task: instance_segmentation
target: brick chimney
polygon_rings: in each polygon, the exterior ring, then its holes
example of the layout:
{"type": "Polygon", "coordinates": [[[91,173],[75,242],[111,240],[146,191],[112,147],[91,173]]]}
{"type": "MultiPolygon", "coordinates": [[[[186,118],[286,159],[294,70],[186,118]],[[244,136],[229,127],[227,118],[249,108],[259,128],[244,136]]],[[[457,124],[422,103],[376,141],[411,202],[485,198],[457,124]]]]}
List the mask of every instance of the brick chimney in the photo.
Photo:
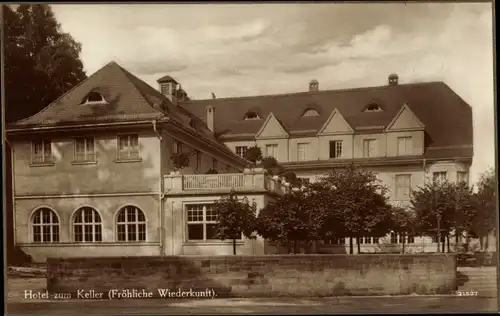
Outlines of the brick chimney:
{"type": "Polygon", "coordinates": [[[206,109],[206,117],[207,127],[213,132],[215,132],[215,107],[213,106],[207,106],[206,109]]]}
{"type": "Polygon", "coordinates": [[[391,85],[398,85],[398,80],[399,78],[397,74],[390,74],[388,78],[388,84],[391,85]]]}
{"type": "Polygon", "coordinates": [[[319,91],[319,82],[316,80],[314,79],[309,82],[309,91],[311,92],[315,92],[319,91]]]}
{"type": "Polygon", "coordinates": [[[176,80],[169,76],[160,77],[157,81],[159,85],[159,89],[161,93],[169,99],[173,104],[177,103],[176,93],[178,83],[176,80]]]}

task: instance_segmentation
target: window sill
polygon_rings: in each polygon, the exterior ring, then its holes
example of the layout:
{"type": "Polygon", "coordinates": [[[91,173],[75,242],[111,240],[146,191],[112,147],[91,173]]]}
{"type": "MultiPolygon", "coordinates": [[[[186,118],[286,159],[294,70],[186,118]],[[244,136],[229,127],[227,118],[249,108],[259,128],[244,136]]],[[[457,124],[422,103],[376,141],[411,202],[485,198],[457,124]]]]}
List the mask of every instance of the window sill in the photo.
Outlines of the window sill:
{"type": "MultiPolygon", "coordinates": [[[[230,240],[223,240],[225,241],[219,240],[211,240],[209,241],[188,241],[184,242],[183,246],[194,246],[213,245],[232,245],[234,241],[230,240]]],[[[238,245],[242,245],[244,244],[244,240],[236,240],[236,244],[238,245]]]]}
{"type": "Polygon", "coordinates": [[[87,165],[96,164],[99,162],[95,161],[72,161],[71,164],[74,165],[87,165]]]}
{"type": "Polygon", "coordinates": [[[116,163],[127,163],[142,162],[142,159],[138,158],[140,159],[117,159],[113,161],[116,163]]]}
{"type": "Polygon", "coordinates": [[[45,162],[41,163],[32,163],[28,166],[33,167],[47,167],[54,166],[55,164],[55,162],[45,162]]]}

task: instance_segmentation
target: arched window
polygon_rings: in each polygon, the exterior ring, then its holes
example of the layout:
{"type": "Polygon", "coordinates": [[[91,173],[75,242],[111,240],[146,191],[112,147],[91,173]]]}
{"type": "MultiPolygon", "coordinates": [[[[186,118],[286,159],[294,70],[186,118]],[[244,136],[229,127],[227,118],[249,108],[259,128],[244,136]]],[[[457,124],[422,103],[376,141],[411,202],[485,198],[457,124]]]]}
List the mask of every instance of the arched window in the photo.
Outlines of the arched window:
{"type": "Polygon", "coordinates": [[[133,206],[126,206],[121,209],[118,214],[117,219],[117,237],[118,241],[129,242],[142,241],[146,241],[146,221],[144,213],[138,208],[133,206]]]}
{"type": "Polygon", "coordinates": [[[319,116],[319,112],[317,110],[313,109],[306,109],[308,110],[304,111],[303,116],[307,117],[312,116],[319,116]]]}
{"type": "Polygon", "coordinates": [[[102,221],[100,216],[96,210],[92,208],[88,207],[83,207],[78,209],[74,216],[73,225],[73,240],[76,242],[102,242],[102,221]]]}
{"type": "Polygon", "coordinates": [[[245,114],[245,118],[243,119],[248,120],[253,120],[260,119],[260,117],[257,112],[251,111],[250,111],[245,114]]]}
{"type": "Polygon", "coordinates": [[[32,217],[32,228],[33,242],[38,243],[48,243],[59,242],[59,220],[57,216],[54,211],[48,208],[43,207],[36,210],[32,217]]]}

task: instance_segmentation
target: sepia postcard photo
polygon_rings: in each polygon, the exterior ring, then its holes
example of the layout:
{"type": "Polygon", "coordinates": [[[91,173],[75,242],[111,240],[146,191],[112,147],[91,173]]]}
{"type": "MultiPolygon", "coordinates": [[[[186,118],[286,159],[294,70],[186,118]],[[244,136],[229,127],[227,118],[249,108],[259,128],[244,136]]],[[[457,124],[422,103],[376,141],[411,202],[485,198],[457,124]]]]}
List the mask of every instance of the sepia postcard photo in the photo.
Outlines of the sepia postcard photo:
{"type": "Polygon", "coordinates": [[[104,315],[412,313],[498,312],[498,207],[496,148],[494,10],[491,2],[389,2],[128,3],[2,4],[1,70],[5,302],[6,315],[104,315]]]}

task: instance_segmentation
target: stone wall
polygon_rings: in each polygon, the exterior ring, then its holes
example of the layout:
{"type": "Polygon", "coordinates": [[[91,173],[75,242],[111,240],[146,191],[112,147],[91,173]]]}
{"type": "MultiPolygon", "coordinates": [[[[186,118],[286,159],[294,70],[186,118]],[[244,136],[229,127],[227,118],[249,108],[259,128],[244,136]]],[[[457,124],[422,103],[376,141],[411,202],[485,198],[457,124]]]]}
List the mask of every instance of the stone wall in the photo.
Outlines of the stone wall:
{"type": "Polygon", "coordinates": [[[389,255],[365,254],[363,255],[278,255],[256,256],[228,256],[206,257],[193,256],[89,258],[48,259],[47,287],[50,293],[69,292],[75,294],[80,290],[102,292],[106,298],[108,291],[113,289],[144,290],[150,291],[158,298],[158,289],[205,291],[207,288],[216,291],[218,297],[261,297],[294,296],[315,297],[324,296],[364,295],[433,294],[450,294],[456,290],[456,257],[451,254],[433,254],[389,255]]]}

